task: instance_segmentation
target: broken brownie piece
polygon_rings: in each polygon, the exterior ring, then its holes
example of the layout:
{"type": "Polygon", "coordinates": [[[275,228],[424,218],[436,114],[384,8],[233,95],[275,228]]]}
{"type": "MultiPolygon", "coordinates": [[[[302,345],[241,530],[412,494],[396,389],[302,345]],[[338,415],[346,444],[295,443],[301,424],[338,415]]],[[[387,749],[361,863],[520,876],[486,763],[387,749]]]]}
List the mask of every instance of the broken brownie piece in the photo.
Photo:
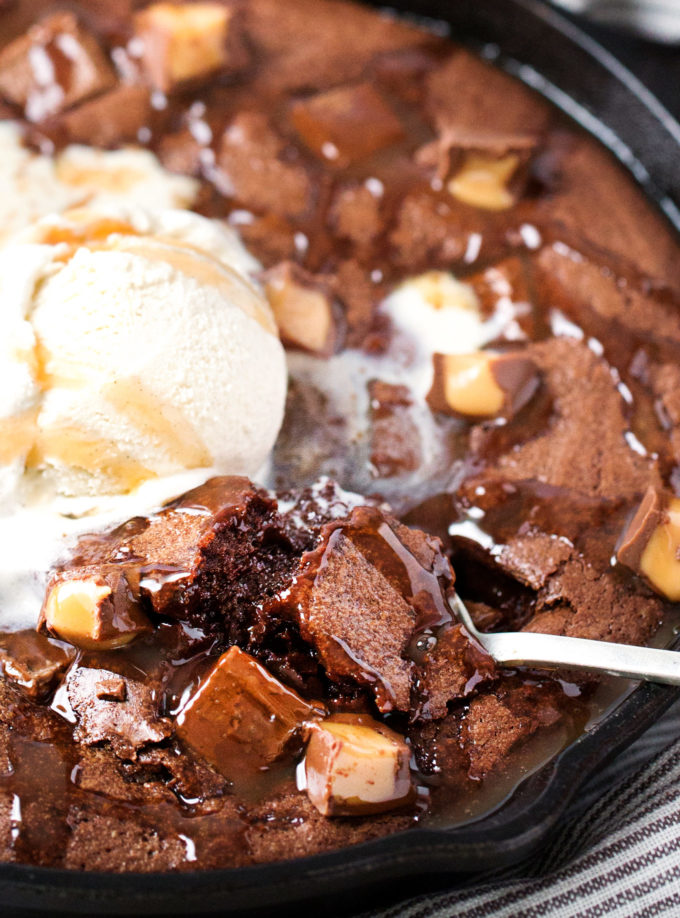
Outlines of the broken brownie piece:
{"type": "Polygon", "coordinates": [[[250,606],[254,597],[275,589],[282,569],[290,566],[290,549],[283,535],[277,532],[275,501],[264,492],[253,487],[247,478],[225,477],[213,479],[182,496],[155,515],[131,520],[110,533],[81,539],[73,559],[65,565],[64,577],[75,577],[84,568],[113,566],[123,572],[133,587],[131,601],[139,597],[157,614],[196,624],[225,623],[227,633],[242,634],[247,624],[241,620],[242,601],[250,606]]]}
{"type": "Polygon", "coordinates": [[[422,450],[420,428],[413,414],[413,398],[409,389],[403,385],[390,384],[380,380],[371,380],[368,385],[371,424],[370,463],[380,477],[386,478],[414,471],[419,468],[422,461],[422,450]]]}
{"type": "Polygon", "coordinates": [[[330,679],[355,681],[371,690],[381,711],[397,710],[408,711],[415,667],[410,648],[419,634],[436,629],[452,619],[445,597],[453,584],[453,573],[441,550],[439,541],[406,527],[376,508],[358,507],[346,520],[330,523],[322,528],[320,546],[302,556],[299,572],[290,588],[274,604],[298,620],[302,637],[311,643],[330,679]]]}
{"type": "Polygon", "coordinates": [[[283,154],[293,152],[281,136],[276,133],[265,116],[258,112],[244,111],[237,114],[225,130],[220,140],[216,161],[217,170],[216,181],[224,194],[237,200],[244,206],[259,211],[264,210],[282,217],[294,218],[302,215],[310,207],[313,197],[313,187],[309,174],[303,165],[290,155],[287,160],[283,154]]]}
{"type": "Polygon", "coordinates": [[[172,732],[172,723],[158,715],[158,704],[152,684],[102,668],[92,668],[82,665],[75,665],[66,677],[66,691],[70,705],[76,717],[75,739],[87,745],[109,742],[116,755],[135,759],[140,748],[148,743],[158,743],[168,738],[172,732]]]}

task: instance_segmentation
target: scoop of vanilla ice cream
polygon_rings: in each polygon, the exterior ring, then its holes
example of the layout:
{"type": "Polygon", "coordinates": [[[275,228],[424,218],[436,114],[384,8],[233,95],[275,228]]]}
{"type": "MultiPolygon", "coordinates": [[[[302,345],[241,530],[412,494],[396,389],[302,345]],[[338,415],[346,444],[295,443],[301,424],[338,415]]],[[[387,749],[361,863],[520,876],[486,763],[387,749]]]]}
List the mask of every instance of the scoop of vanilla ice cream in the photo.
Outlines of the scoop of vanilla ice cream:
{"type": "Polygon", "coordinates": [[[130,147],[112,151],[105,151],[80,145],[70,145],[54,156],[43,155],[27,148],[22,142],[22,131],[17,122],[5,121],[0,123],[0,240],[4,240],[43,216],[78,206],[102,206],[123,202],[151,208],[179,208],[192,206],[200,186],[195,179],[170,173],[162,167],[156,156],[148,150],[130,147]]]}
{"type": "Polygon", "coordinates": [[[0,344],[0,442],[4,441],[2,489],[7,493],[25,486],[64,496],[123,494],[150,480],[198,468],[254,476],[271,450],[282,420],[286,389],[286,363],[273,318],[261,291],[247,275],[259,267],[230,229],[189,212],[115,208],[76,210],[43,219],[0,249],[0,307],[3,324],[9,331],[0,344]]]}

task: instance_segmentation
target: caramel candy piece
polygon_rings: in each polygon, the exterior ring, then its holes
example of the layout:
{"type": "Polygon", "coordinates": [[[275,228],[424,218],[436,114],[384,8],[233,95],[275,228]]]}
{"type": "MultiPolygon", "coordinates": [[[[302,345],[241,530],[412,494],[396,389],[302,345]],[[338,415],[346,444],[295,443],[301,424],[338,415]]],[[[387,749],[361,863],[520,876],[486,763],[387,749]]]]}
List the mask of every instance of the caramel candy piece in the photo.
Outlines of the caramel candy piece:
{"type": "Polygon", "coordinates": [[[489,351],[478,351],[467,354],[434,354],[434,379],[427,400],[433,410],[466,417],[493,417],[499,415],[510,417],[516,414],[531,398],[539,386],[539,370],[532,360],[517,353],[500,353],[489,351]]]}
{"type": "Polygon", "coordinates": [[[263,769],[282,757],[305,723],[323,716],[325,712],[322,707],[311,704],[276,679],[250,655],[233,645],[219,659],[178,717],[176,730],[179,737],[233,782],[246,782],[263,769]]]}
{"type": "Polygon", "coordinates": [[[221,69],[236,69],[244,63],[244,52],[238,36],[234,35],[234,10],[220,3],[206,2],[173,4],[161,2],[150,6],[134,16],[136,35],[143,41],[144,49],[142,59],[148,79],[154,87],[164,92],[172,90],[176,85],[201,78],[221,69]]]}
{"type": "Polygon", "coordinates": [[[292,105],[291,114],[293,125],[307,146],[317,155],[341,167],[364,158],[389,145],[398,142],[403,136],[403,129],[399,120],[378,92],[369,82],[349,86],[342,86],[296,102],[292,105]]]}
{"type": "Polygon", "coordinates": [[[137,590],[133,590],[123,567],[103,566],[69,571],[55,576],[48,588],[42,610],[38,628],[45,628],[58,637],[84,650],[97,650],[114,649],[127,645],[141,634],[151,630],[151,624],[142,610],[137,597],[137,590]]]}
{"type": "Polygon", "coordinates": [[[0,93],[11,102],[22,107],[26,118],[31,121],[40,121],[114,85],[115,77],[109,62],[93,37],[80,26],[73,14],[60,11],[41,20],[0,52],[0,93]]]}
{"type": "Polygon", "coordinates": [[[644,578],[655,591],[673,602],[680,601],[680,499],[665,494],[654,487],[649,487],[637,511],[625,531],[617,553],[617,560],[644,578]]]}
{"type": "Polygon", "coordinates": [[[440,185],[446,188],[450,194],[462,202],[478,208],[489,210],[502,210],[513,206],[519,197],[529,170],[530,161],[538,146],[538,137],[534,135],[501,135],[465,132],[450,130],[444,132],[440,138],[416,152],[416,161],[423,165],[436,167],[435,176],[440,185]]]}
{"type": "Polygon", "coordinates": [[[502,210],[511,207],[515,202],[515,197],[508,188],[509,183],[519,165],[519,158],[512,153],[497,159],[484,154],[471,152],[466,154],[461,168],[447,184],[447,188],[452,195],[464,203],[487,210],[502,210]]]}
{"type": "Polygon", "coordinates": [[[279,333],[283,343],[290,347],[302,349],[320,356],[330,356],[334,351],[338,335],[332,299],[328,291],[309,274],[290,262],[285,262],[268,271],[265,277],[265,291],[279,329],[279,333]]]}
{"type": "Polygon", "coordinates": [[[304,763],[306,790],[311,802],[323,816],[348,815],[362,815],[381,812],[405,805],[413,800],[414,792],[409,769],[410,751],[403,737],[366,715],[346,715],[339,714],[312,725],[304,763]]]}

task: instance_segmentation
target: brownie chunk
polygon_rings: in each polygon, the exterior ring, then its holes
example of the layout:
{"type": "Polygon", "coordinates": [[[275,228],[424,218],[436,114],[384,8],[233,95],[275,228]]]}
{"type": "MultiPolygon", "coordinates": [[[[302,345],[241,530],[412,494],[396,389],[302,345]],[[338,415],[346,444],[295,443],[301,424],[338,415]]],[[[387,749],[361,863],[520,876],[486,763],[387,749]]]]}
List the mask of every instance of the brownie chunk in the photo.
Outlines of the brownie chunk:
{"type": "Polygon", "coordinates": [[[147,518],[135,518],[109,534],[81,538],[74,558],[66,565],[69,570],[90,565],[119,565],[125,570],[130,583],[137,583],[139,592],[155,613],[200,625],[212,624],[236,636],[247,627],[246,617],[256,599],[275,589],[283,570],[291,567],[290,548],[278,526],[275,501],[257,489],[245,478],[227,477],[213,479],[174,502],[157,514],[147,518]]]}
{"type": "Polygon", "coordinates": [[[410,710],[411,681],[416,667],[408,649],[419,632],[438,627],[452,619],[444,596],[453,583],[453,574],[437,540],[407,528],[377,509],[362,507],[353,511],[347,520],[329,524],[322,528],[320,546],[302,557],[298,574],[292,587],[279,602],[280,607],[298,620],[301,634],[315,649],[330,679],[355,681],[373,691],[379,710],[410,710]]]}
{"type": "Polygon", "coordinates": [[[545,130],[549,120],[549,110],[535,105],[534,101],[524,88],[501,71],[466,51],[457,50],[438,68],[426,77],[427,94],[425,104],[429,115],[440,131],[454,130],[462,134],[488,135],[492,130],[495,135],[533,135],[545,130]]]}
{"type": "Polygon", "coordinates": [[[415,471],[422,463],[422,448],[420,444],[420,429],[413,412],[413,399],[407,386],[390,384],[380,380],[371,380],[368,385],[371,410],[371,443],[370,462],[380,477],[391,477],[415,471]]]}
{"type": "Polygon", "coordinates": [[[530,479],[604,498],[634,497],[643,493],[649,483],[657,480],[658,474],[653,457],[639,455],[626,441],[627,426],[622,400],[607,364],[582,342],[571,338],[555,338],[529,346],[526,352],[543,371],[546,386],[552,399],[553,412],[548,429],[532,439],[518,444],[509,452],[501,456],[491,474],[498,474],[512,480],[530,479]],[[595,416],[601,420],[596,426],[590,422],[595,416]]]}
{"type": "Polygon", "coordinates": [[[17,685],[32,699],[39,700],[47,695],[75,657],[75,650],[68,645],[32,631],[19,631],[0,636],[0,666],[5,677],[17,685]]]}
{"type": "Polygon", "coordinates": [[[304,856],[353,844],[365,842],[388,833],[404,830],[412,823],[413,815],[408,810],[371,817],[351,817],[328,819],[322,816],[310,802],[306,795],[297,793],[292,789],[278,795],[252,810],[248,818],[250,825],[246,832],[246,837],[254,862],[258,863],[304,856]]]}
{"type": "Polygon", "coordinates": [[[535,615],[526,626],[526,630],[570,635],[579,637],[633,644],[645,644],[661,622],[664,606],[660,601],[632,583],[630,577],[620,571],[602,571],[580,556],[575,556],[550,577],[538,595],[535,615]]]}
{"type": "MultiPolygon", "coordinates": [[[[621,327],[643,339],[658,338],[661,342],[665,340],[676,345],[680,344],[680,331],[677,320],[677,301],[668,291],[656,290],[648,283],[644,285],[634,273],[607,268],[603,270],[602,264],[587,254],[561,244],[545,247],[536,258],[537,276],[543,298],[569,315],[576,314],[577,321],[586,328],[599,319],[600,324],[594,326],[593,332],[608,332],[615,335],[621,327]]],[[[607,341],[608,336],[602,333],[604,347],[616,347],[616,342],[607,341]]]]}
{"type": "Polygon", "coordinates": [[[69,816],[70,837],[64,859],[64,867],[80,870],[86,869],[142,872],[176,870],[182,867],[186,860],[186,842],[176,833],[166,834],[151,820],[138,819],[131,822],[127,810],[123,806],[99,805],[100,812],[92,812],[87,808],[74,806],[69,816]]]}
{"type": "Polygon", "coordinates": [[[560,729],[565,738],[583,716],[585,708],[578,698],[569,698],[558,683],[548,679],[523,681],[514,676],[505,676],[493,690],[482,691],[462,707],[458,707],[442,720],[412,729],[411,738],[418,765],[427,774],[437,774],[442,783],[463,790],[470,780],[477,782],[496,776],[509,767],[513,756],[532,735],[560,729]]]}
{"type": "Polygon", "coordinates": [[[532,216],[534,222],[554,227],[558,239],[570,234],[580,240],[586,239],[600,251],[607,250],[635,264],[641,271],[670,285],[676,290],[680,288],[680,268],[677,257],[677,243],[670,229],[660,224],[641,191],[620,168],[613,155],[602,146],[593,144],[584,136],[561,131],[552,136],[546,158],[550,173],[550,194],[535,199],[532,216]]]}
{"type": "Polygon", "coordinates": [[[66,689],[69,701],[77,720],[74,738],[88,746],[107,741],[119,756],[135,758],[140,747],[148,743],[157,743],[166,739],[172,732],[171,723],[157,714],[158,705],[152,684],[131,678],[106,669],[92,668],[78,665],[69,672],[66,682],[66,689]]]}
{"type": "Polygon", "coordinates": [[[478,642],[473,639],[461,625],[454,625],[441,630],[433,647],[427,651],[416,682],[416,693],[422,700],[417,715],[423,719],[436,719],[446,716],[448,702],[471,695],[482,685],[495,680],[500,675],[495,662],[478,642]]]}
{"type": "Polygon", "coordinates": [[[374,181],[373,183],[349,184],[340,187],[334,195],[329,215],[329,221],[338,238],[349,240],[359,249],[364,250],[373,243],[383,230],[383,223],[381,211],[381,201],[383,193],[382,183],[374,181]]]}
{"type": "Polygon", "coordinates": [[[243,205],[256,211],[264,210],[282,217],[299,217],[311,206],[313,193],[310,176],[301,162],[294,157],[295,150],[275,132],[264,115],[257,112],[244,111],[236,115],[222,135],[217,154],[218,184],[223,193],[243,205]]]}

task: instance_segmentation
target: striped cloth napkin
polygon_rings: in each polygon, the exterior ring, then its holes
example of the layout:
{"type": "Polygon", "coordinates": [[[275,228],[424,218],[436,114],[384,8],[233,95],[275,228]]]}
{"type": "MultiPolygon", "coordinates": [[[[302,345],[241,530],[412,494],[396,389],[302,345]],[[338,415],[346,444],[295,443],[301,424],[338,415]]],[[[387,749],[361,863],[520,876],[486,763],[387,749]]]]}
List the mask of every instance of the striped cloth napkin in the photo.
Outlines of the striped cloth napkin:
{"type": "Polygon", "coordinates": [[[604,918],[651,918],[658,915],[680,916],[680,701],[653,727],[588,785],[571,810],[569,820],[531,860],[451,891],[414,899],[386,910],[367,913],[362,918],[544,918],[604,918]]]}

